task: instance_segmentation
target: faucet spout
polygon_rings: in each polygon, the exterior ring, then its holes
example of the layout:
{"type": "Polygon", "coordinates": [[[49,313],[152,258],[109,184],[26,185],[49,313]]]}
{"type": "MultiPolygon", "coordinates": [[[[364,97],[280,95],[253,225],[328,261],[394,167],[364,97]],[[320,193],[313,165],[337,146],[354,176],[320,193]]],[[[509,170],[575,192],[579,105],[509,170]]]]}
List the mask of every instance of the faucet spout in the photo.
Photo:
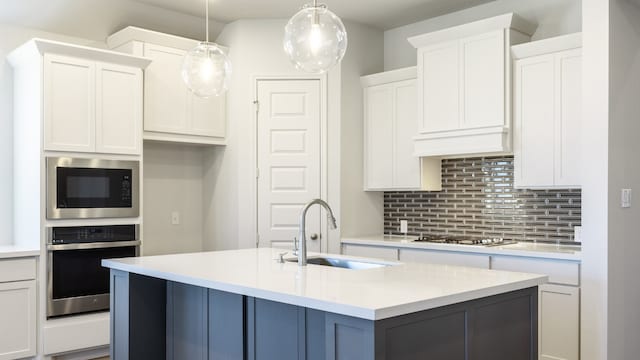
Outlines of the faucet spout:
{"type": "Polygon", "coordinates": [[[333,229],[337,229],[337,224],[331,208],[324,200],[318,199],[314,199],[307,203],[303,208],[300,215],[299,224],[299,234],[297,240],[299,242],[298,251],[298,266],[307,266],[307,260],[306,229],[306,214],[309,208],[317,203],[326,209],[329,225],[333,229]]]}

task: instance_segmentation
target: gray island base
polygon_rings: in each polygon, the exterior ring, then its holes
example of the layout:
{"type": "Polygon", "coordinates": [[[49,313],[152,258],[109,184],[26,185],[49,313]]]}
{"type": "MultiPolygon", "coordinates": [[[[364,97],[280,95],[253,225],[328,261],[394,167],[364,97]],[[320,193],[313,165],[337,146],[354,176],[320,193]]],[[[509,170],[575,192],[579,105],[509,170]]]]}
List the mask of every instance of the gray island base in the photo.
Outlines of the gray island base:
{"type": "Polygon", "coordinates": [[[379,320],[370,320],[228,292],[112,269],[111,274],[111,354],[112,360],[160,360],[164,359],[187,360],[203,359],[218,360],[317,360],[419,360],[532,360],[537,359],[537,285],[517,290],[379,320]]]}

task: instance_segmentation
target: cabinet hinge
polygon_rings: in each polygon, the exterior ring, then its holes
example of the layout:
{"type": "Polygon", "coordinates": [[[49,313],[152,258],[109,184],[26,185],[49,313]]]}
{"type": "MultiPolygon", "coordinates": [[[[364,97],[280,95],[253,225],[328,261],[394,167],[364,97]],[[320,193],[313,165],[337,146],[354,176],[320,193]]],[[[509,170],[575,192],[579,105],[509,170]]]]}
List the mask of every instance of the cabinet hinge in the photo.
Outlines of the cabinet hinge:
{"type": "Polygon", "coordinates": [[[256,248],[258,248],[259,247],[260,235],[258,232],[256,235],[256,248]]]}
{"type": "Polygon", "coordinates": [[[254,100],[253,103],[255,105],[256,113],[258,113],[260,108],[260,104],[258,100],[254,100]]]}
{"type": "Polygon", "coordinates": [[[258,168],[256,168],[256,179],[259,179],[260,173],[260,169],[258,168]]]}

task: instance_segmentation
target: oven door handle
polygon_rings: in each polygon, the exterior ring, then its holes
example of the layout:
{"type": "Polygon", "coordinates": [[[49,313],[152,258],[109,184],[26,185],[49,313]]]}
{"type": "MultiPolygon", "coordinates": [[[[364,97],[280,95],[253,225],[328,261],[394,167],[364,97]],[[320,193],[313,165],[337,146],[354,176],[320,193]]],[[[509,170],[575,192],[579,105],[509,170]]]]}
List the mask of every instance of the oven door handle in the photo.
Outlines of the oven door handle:
{"type": "Polygon", "coordinates": [[[65,244],[51,244],[47,245],[47,250],[51,251],[70,250],[95,249],[110,248],[121,247],[138,246],[142,243],[139,239],[134,241],[124,241],[102,242],[83,243],[65,244]]]}

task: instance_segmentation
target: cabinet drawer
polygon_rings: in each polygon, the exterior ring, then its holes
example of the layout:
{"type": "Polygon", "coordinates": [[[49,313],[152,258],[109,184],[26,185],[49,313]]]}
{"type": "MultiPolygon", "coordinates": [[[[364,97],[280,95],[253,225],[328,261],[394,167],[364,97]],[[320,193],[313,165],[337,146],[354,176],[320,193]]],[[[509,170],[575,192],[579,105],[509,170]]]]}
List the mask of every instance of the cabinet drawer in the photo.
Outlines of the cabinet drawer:
{"type": "Polygon", "coordinates": [[[491,268],[497,270],[503,270],[548,275],[550,283],[579,286],[580,284],[580,264],[576,262],[552,260],[501,256],[491,256],[491,268]]]}
{"type": "Polygon", "coordinates": [[[437,264],[451,265],[473,267],[489,269],[490,261],[489,255],[472,254],[438,251],[400,249],[399,259],[403,262],[417,262],[437,264]]]}
{"type": "Polygon", "coordinates": [[[27,280],[31,280],[36,278],[36,263],[35,258],[20,258],[18,259],[12,259],[0,260],[0,283],[27,280]]]}

